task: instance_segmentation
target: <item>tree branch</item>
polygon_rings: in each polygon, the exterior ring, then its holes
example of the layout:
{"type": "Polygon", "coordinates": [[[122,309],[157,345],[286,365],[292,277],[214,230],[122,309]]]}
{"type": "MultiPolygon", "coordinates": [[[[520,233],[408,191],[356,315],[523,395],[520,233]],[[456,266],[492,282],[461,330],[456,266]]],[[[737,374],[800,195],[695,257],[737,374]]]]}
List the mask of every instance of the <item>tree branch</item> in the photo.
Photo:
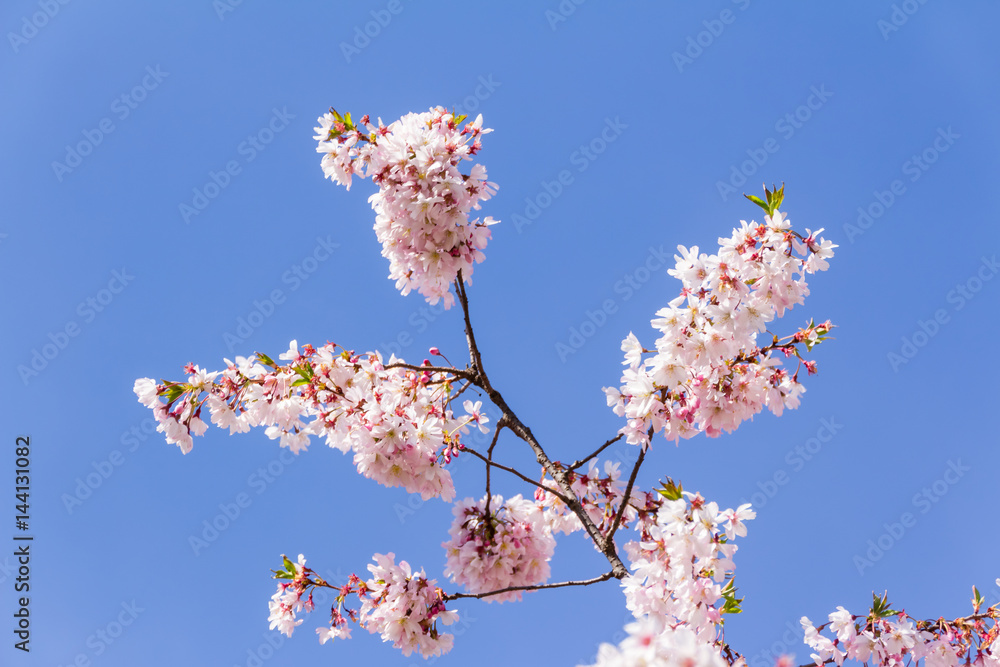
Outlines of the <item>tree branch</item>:
{"type": "Polygon", "coordinates": [[[501,416],[497,423],[495,433],[487,452],[486,483],[486,501],[484,515],[489,516],[491,497],[491,470],[493,463],[492,459],[493,451],[498,442],[498,439],[501,431],[506,425],[505,416],[501,416]]]}
{"type": "MultiPolygon", "coordinates": [[[[619,509],[609,530],[606,536],[607,541],[612,541],[615,533],[619,526],[630,497],[637,474],[643,462],[646,451],[646,447],[642,447],[627,484],[619,509]]],[[[653,427],[650,427],[648,434],[649,438],[652,439],[653,433],[653,427]]]]}
{"type": "Polygon", "coordinates": [[[604,536],[586,511],[572,490],[566,471],[563,467],[554,465],[529,428],[519,419],[500,393],[491,384],[483,366],[480,352],[476,343],[471,323],[467,294],[466,294],[460,270],[455,282],[456,291],[463,309],[467,341],[469,346],[472,371],[475,375],[474,382],[486,392],[490,399],[502,412],[508,423],[507,427],[530,446],[536,455],[536,460],[553,479],[562,491],[564,496],[559,498],[578,516],[584,528],[595,544],[612,565],[613,576],[620,579],[628,575],[628,570],[619,558],[613,540],[605,540],[604,536]]]}
{"type": "Polygon", "coordinates": [[[622,438],[624,434],[619,434],[615,437],[607,441],[595,451],[586,457],[575,462],[569,466],[567,470],[574,470],[590,460],[594,458],[607,448],[622,438]]]}
{"type": "Polygon", "coordinates": [[[467,594],[457,593],[444,596],[443,600],[448,601],[464,598],[473,598],[480,599],[494,595],[515,591],[527,591],[574,586],[584,586],[608,580],[616,577],[614,571],[609,571],[597,577],[586,580],[558,582],[560,583],[528,586],[516,586],[478,594],[467,594]]]}
{"type": "Polygon", "coordinates": [[[472,381],[474,378],[474,374],[468,370],[449,367],[428,366],[424,365],[419,366],[412,364],[400,362],[396,362],[385,366],[384,369],[402,368],[421,372],[444,373],[472,381]]]}
{"type": "Polygon", "coordinates": [[[513,474],[526,482],[554,495],[567,505],[569,500],[560,492],[544,485],[526,476],[517,470],[490,460],[477,451],[467,446],[463,445],[462,452],[467,452],[472,454],[488,464],[488,467],[495,467],[513,474]]]}

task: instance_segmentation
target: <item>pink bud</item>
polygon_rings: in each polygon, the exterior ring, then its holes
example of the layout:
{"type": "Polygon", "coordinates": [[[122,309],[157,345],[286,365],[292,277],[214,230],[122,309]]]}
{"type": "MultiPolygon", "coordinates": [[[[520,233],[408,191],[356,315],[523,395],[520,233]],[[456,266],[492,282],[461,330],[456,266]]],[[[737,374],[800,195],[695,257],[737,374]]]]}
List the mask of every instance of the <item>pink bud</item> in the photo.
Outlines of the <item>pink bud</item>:
{"type": "Polygon", "coordinates": [[[438,348],[436,347],[432,347],[429,349],[429,353],[433,356],[440,356],[440,352],[438,348]]]}

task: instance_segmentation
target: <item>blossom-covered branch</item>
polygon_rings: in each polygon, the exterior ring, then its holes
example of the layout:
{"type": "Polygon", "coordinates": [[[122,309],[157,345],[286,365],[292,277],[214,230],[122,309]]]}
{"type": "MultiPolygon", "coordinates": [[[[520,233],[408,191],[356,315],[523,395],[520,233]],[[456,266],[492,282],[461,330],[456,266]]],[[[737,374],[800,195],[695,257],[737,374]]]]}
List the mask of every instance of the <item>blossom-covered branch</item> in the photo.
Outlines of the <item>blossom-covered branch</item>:
{"type": "Polygon", "coordinates": [[[996,624],[1000,615],[1000,603],[982,610],[984,600],[978,590],[973,587],[973,614],[950,621],[941,618],[934,620],[917,620],[904,612],[890,609],[888,594],[873,595],[873,605],[866,616],[853,615],[842,606],[828,616],[829,622],[815,627],[807,617],[801,618],[806,644],[815,651],[811,656],[817,665],[833,662],[842,666],[844,659],[887,667],[923,660],[926,667],[956,667],[961,663],[978,667],[1000,667],[1000,627],[996,624]],[[835,639],[821,634],[827,627],[835,639]]]}
{"type": "MultiPolygon", "coordinates": [[[[437,629],[458,619],[445,603],[472,598],[501,603],[519,600],[525,592],[590,585],[619,578],[627,607],[637,618],[621,645],[601,647],[597,665],[674,664],[690,667],[745,667],[745,659],[724,642],[724,616],[742,611],[734,582],[736,542],[755,515],[749,504],[726,510],[669,478],[652,491],[638,489],[639,474],[657,432],[670,441],[729,432],[767,408],[776,415],[797,406],[805,389],[799,373],[814,374],[818,364],[806,356],[831,334],[833,323],[813,321],[783,336],[772,332],[773,323],[809,295],[808,276],[827,269],[836,246],[815,231],[796,232],[782,209],[784,187],[765,191],[766,199],[747,196],[765,210],[762,223],[742,221],[711,255],[680,245],[670,274],[681,281],[681,291],[650,320],[657,339],[647,348],[632,332],[622,342],[625,369],[618,387],[604,388],[609,407],[626,421],[616,435],[567,467],[552,457],[487,374],[473,326],[467,285],[491,235],[492,218],[469,217],[497,191],[481,164],[472,163],[489,129],[438,107],[385,124],[332,111],[319,119],[316,137],[325,175],[349,189],[355,176],[370,178],[378,189],[369,199],[375,212],[375,232],[401,294],[416,290],[430,303],[461,304],[469,360],[457,368],[435,347],[429,353],[447,364],[411,363],[371,351],[359,354],[331,343],[318,348],[293,342],[279,364],[263,353],[229,362],[224,370],[209,372],[189,363],[184,381],[137,380],[134,391],[154,412],[161,431],[186,454],[210,422],[235,434],[257,426],[297,454],[316,436],[352,456],[359,473],[382,484],[454,503],[452,524],[444,543],[444,575],[465,591],[448,593],[393,554],[375,554],[368,580],[353,574],[345,586],[333,586],[304,565],[284,558],[270,607],[270,624],[288,635],[303,621],[296,614],[313,610],[312,590],[321,586],[337,592],[329,626],[318,629],[320,641],[349,637],[353,621],[409,654],[438,655],[451,649],[453,637],[437,629]],[[591,578],[548,583],[557,535],[580,531],[608,561],[611,569],[591,578]],[[464,451],[482,460],[486,467],[485,494],[456,500],[449,463],[464,451]],[[500,462],[500,435],[505,428],[530,447],[542,471],[529,474],[500,462]],[[491,425],[481,405],[488,399],[500,412],[486,453],[467,448],[462,439],[471,427],[488,435],[491,425]],[[618,463],[600,460],[600,455],[621,439],[640,448],[626,480],[618,463]],[[494,493],[493,467],[510,473],[534,490],[529,496],[494,493]],[[466,391],[480,394],[479,400],[458,400],[466,391]],[[632,539],[615,537],[631,528],[632,539]],[[355,594],[361,607],[346,605],[355,594]]],[[[953,621],[915,621],[876,598],[871,614],[859,619],[841,608],[829,617],[833,640],[802,619],[817,664],[854,659],[894,667],[906,660],[927,660],[927,667],[956,667],[960,661],[980,667],[998,667],[997,606],[981,612],[982,599],[974,600],[974,615],[953,621]]]]}
{"type": "Polygon", "coordinates": [[[211,422],[236,434],[257,426],[266,427],[266,434],[297,453],[307,448],[311,436],[323,437],[329,446],[352,454],[359,473],[389,487],[399,486],[426,499],[438,496],[448,500],[454,499],[454,485],[446,466],[462,449],[461,436],[472,425],[483,427],[488,421],[469,400],[463,404],[473,414],[457,417],[451,409],[453,386],[459,374],[394,364],[384,365],[380,353],[367,353],[359,355],[331,343],[318,348],[306,344],[300,352],[295,340],[289,350],[278,357],[288,363],[281,366],[262,353],[250,358],[239,357],[222,371],[208,372],[190,363],[185,369],[189,376],[184,382],[137,380],[134,387],[141,403],[153,409],[160,430],[186,454],[193,446],[192,435],[202,435],[208,427],[203,417],[206,410],[211,422]]]}

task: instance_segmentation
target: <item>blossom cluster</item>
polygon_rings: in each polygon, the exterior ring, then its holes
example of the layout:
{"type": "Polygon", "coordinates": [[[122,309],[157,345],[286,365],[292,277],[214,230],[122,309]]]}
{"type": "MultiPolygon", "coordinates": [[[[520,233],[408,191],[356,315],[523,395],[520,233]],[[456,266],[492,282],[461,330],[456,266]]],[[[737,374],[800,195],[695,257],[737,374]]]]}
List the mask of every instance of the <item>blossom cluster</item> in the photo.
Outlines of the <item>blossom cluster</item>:
{"type": "MultiPolygon", "coordinates": [[[[530,586],[545,582],[550,574],[549,561],[554,553],[555,543],[550,527],[545,524],[542,508],[518,494],[505,502],[501,495],[493,495],[488,504],[486,495],[478,502],[469,497],[455,504],[453,511],[455,518],[449,532],[451,539],[442,544],[446,551],[446,565],[445,574],[474,594],[499,590],[511,587],[530,586]]],[[[486,602],[521,600],[522,591],[518,590],[485,597],[486,602]]]]}
{"type": "Polygon", "coordinates": [[[805,633],[804,641],[814,652],[811,656],[817,665],[833,661],[839,666],[847,659],[887,667],[924,662],[925,667],[956,667],[961,663],[978,667],[1000,667],[1000,627],[995,623],[1000,614],[1000,604],[981,612],[982,599],[974,588],[973,616],[949,621],[939,619],[930,621],[913,619],[904,612],[889,609],[885,596],[875,596],[873,607],[867,616],[854,616],[842,606],[828,616],[829,622],[816,628],[806,616],[800,620],[805,633]],[[828,626],[835,637],[831,638],[820,633],[828,626]]]}
{"type": "Polygon", "coordinates": [[[641,540],[627,542],[623,547],[634,572],[622,581],[628,609],[637,617],[646,616],[663,619],[671,626],[681,624],[690,628],[703,643],[714,643],[724,613],[740,611],[731,576],[735,568],[732,558],[738,547],[733,543],[736,537],[747,535],[744,522],[756,516],[748,503],[734,509],[719,510],[718,505],[668,483],[662,492],[664,498],[656,512],[641,512],[637,525],[641,540]]]}
{"type": "Polygon", "coordinates": [[[780,341],[775,337],[762,347],[756,339],[768,323],[805,299],[809,292],[805,275],[826,269],[835,245],[818,236],[822,229],[803,236],[792,230],[785,215],[776,209],[766,216],[764,224],[744,222],[729,238],[720,238],[718,254],[707,255],[679,245],[675,268],[668,272],[682,282],[681,294],[656,313],[651,325],[660,333],[653,350],[646,350],[632,332],[622,343],[625,369],[619,388],[605,388],[609,407],[629,421],[621,431],[629,443],[647,445],[649,428],[673,441],[703,432],[712,437],[730,431],[766,407],[779,416],[784,408],[796,408],[804,388],[798,379],[798,368],[791,375],[776,355],[796,356],[809,373],[815,372],[815,363],[801,358],[799,343],[808,349],[825,338],[832,324],[811,325],[780,341]]]}
{"type": "MultiPolygon", "coordinates": [[[[599,471],[597,461],[592,459],[586,472],[570,470],[565,473],[574,494],[597,528],[604,534],[609,531],[617,515],[624,497],[626,485],[621,479],[620,462],[605,461],[603,476],[599,471]]],[[[539,488],[535,493],[536,502],[544,509],[544,518],[551,531],[567,534],[584,529],[580,519],[553,491],[558,491],[558,485],[551,479],[545,479],[542,483],[552,491],[539,488]]],[[[620,520],[620,527],[628,527],[640,512],[656,511],[662,499],[655,493],[641,491],[633,488],[620,520]]]]}
{"type": "Polygon", "coordinates": [[[306,345],[300,353],[295,340],[288,351],[278,357],[288,363],[282,366],[260,353],[250,358],[239,357],[223,371],[208,372],[190,363],[185,369],[189,377],[183,382],[156,382],[147,378],[136,380],[135,391],[141,403],[151,408],[168,442],[177,443],[185,454],[193,448],[192,435],[202,435],[207,428],[205,409],[211,422],[234,433],[265,425],[268,436],[296,453],[307,448],[311,436],[324,436],[328,445],[344,452],[351,452],[359,473],[388,487],[401,487],[426,499],[439,496],[448,501],[454,500],[454,485],[446,465],[462,449],[461,436],[472,424],[484,429],[487,418],[468,400],[464,405],[472,414],[456,417],[449,406],[455,392],[456,375],[405,366],[393,356],[386,365],[378,353],[355,354],[330,343],[318,348],[306,345]]]}
{"type": "MultiPolygon", "coordinates": [[[[702,642],[713,643],[724,613],[737,611],[739,607],[731,577],[735,568],[732,558],[736,550],[735,538],[747,535],[744,522],[756,516],[748,503],[734,509],[720,510],[715,502],[707,502],[699,495],[684,491],[680,485],[670,480],[657,492],[631,491],[619,525],[625,527],[634,521],[640,540],[627,542],[622,548],[634,572],[622,581],[628,609],[638,618],[656,618],[670,627],[688,627],[702,642]]],[[[605,463],[605,475],[601,476],[592,460],[587,473],[567,472],[572,487],[584,509],[605,536],[619,512],[625,495],[617,464],[605,463]]],[[[579,521],[553,492],[540,490],[535,494],[551,528],[569,533],[582,528],[579,521]]]]}
{"type": "Polygon", "coordinates": [[[423,570],[415,574],[406,560],[395,564],[395,554],[374,554],[374,563],[367,566],[372,576],[364,582],[354,573],[343,587],[332,586],[305,566],[305,558],[300,554],[298,564],[285,559],[285,570],[275,571],[279,584],[270,604],[270,627],[290,636],[303,619],[296,619],[296,612],[314,610],[313,589],[319,585],[337,590],[336,603],[331,607],[331,626],[317,629],[321,645],[334,638],[348,639],[351,633],[347,617],[372,633],[379,633],[384,642],[391,642],[408,657],[415,650],[425,657],[447,653],[453,646],[453,635],[439,633],[436,624],[439,620],[446,626],[458,620],[458,614],[445,608],[444,594],[434,580],[428,580],[423,570]],[[357,595],[361,603],[360,610],[345,609],[346,597],[351,594],[357,595]]]}
{"type": "Polygon", "coordinates": [[[375,232],[383,247],[382,255],[390,261],[390,277],[404,296],[415,289],[433,305],[443,299],[445,309],[455,304],[449,289],[461,270],[464,281],[469,281],[475,264],[484,260],[483,250],[491,236],[489,226],[496,222],[490,217],[469,219],[470,210],[480,210],[480,202],[489,199],[496,191],[497,185],[488,181],[484,165],[474,164],[466,175],[460,171],[460,163],[471,160],[481,147],[481,136],[492,131],[482,127],[482,115],[473,122],[462,125],[463,117],[456,117],[441,107],[422,113],[410,113],[384,127],[380,119],[376,127],[366,115],[356,126],[348,114],[341,116],[333,110],[317,120],[321,124],[316,129],[317,151],[324,154],[321,165],[326,176],[349,189],[354,174],[371,179],[381,188],[369,200],[376,214],[375,232]]]}
{"type": "Polygon", "coordinates": [[[617,647],[606,643],[600,646],[596,663],[591,667],[634,667],[642,665],[661,667],[729,667],[730,663],[723,658],[718,647],[701,641],[691,629],[684,626],[662,628],[663,624],[655,619],[647,618],[624,626],[628,636],[617,647]]]}

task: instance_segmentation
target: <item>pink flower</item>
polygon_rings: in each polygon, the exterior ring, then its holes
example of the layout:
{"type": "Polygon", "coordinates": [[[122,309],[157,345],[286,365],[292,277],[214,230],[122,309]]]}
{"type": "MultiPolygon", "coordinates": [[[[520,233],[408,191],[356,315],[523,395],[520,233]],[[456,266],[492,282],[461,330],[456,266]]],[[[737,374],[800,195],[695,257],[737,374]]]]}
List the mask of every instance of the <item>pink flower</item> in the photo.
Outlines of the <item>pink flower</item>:
{"type": "Polygon", "coordinates": [[[450,113],[439,106],[421,114],[410,113],[387,126],[366,124],[371,136],[363,136],[358,129],[346,130],[331,112],[320,119],[317,129],[318,151],[325,154],[322,163],[325,176],[349,188],[354,174],[370,177],[381,189],[369,199],[376,214],[375,232],[383,247],[382,255],[390,261],[390,277],[404,296],[415,289],[433,305],[442,300],[446,309],[455,303],[449,289],[460,270],[465,281],[470,283],[475,264],[484,260],[483,250],[491,235],[488,227],[497,222],[490,217],[470,219],[470,212],[496,193],[496,184],[487,181],[486,167],[475,163],[466,175],[459,168],[462,162],[471,160],[480,147],[479,138],[492,130],[482,128],[482,116],[459,130],[450,113]]]}
{"type": "MultiPolygon", "coordinates": [[[[504,501],[500,495],[493,495],[487,515],[485,496],[478,503],[468,498],[456,504],[453,510],[455,517],[449,532],[451,539],[443,543],[447,556],[445,574],[472,593],[482,593],[511,587],[530,586],[546,581],[550,573],[549,562],[555,549],[555,541],[539,507],[518,495],[504,501]]],[[[521,599],[521,590],[485,597],[486,602],[501,602],[521,599]]]]}

